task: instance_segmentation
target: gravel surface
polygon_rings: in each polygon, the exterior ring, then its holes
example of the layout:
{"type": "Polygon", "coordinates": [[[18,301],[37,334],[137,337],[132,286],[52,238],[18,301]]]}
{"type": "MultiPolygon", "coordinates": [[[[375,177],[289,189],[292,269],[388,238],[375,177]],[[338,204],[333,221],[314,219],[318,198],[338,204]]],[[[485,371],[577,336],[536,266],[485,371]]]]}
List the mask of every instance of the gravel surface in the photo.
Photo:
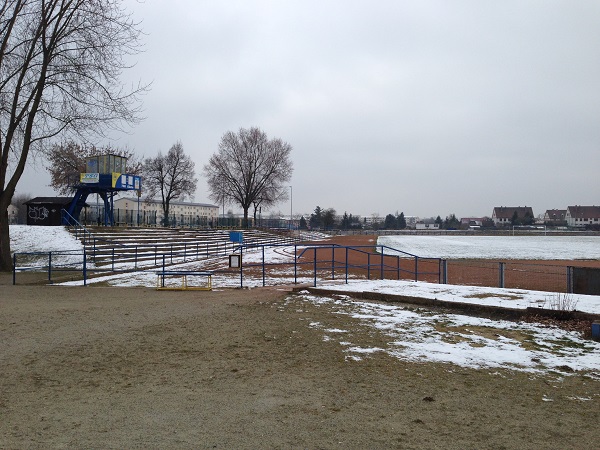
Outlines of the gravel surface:
{"type": "Polygon", "coordinates": [[[0,290],[0,448],[255,448],[550,449],[593,449],[600,440],[600,380],[589,376],[536,376],[504,370],[472,370],[445,364],[403,362],[378,351],[359,361],[348,359],[339,343],[324,339],[322,328],[352,329],[352,342],[367,347],[386,346],[385,336],[362,327],[358,321],[305,301],[282,288],[232,289],[208,292],[173,292],[142,288],[14,286],[4,277],[0,290]],[[318,321],[323,327],[310,326],[318,321]]]}

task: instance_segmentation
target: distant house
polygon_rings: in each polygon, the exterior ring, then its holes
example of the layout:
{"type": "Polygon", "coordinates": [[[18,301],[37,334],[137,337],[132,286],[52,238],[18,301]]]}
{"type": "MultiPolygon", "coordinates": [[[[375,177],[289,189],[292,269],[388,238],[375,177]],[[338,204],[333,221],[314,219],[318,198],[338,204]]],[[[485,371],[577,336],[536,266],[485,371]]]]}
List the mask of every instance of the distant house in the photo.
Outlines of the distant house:
{"type": "Polygon", "coordinates": [[[435,223],[435,219],[431,218],[432,219],[424,219],[420,221],[419,221],[415,224],[416,230],[439,230],[439,223],[435,223]]]}
{"type": "Polygon", "coordinates": [[[461,218],[461,228],[477,227],[481,227],[486,219],[487,218],[464,217],[466,218],[461,218]]]}
{"type": "Polygon", "coordinates": [[[419,220],[420,219],[416,216],[405,216],[405,219],[407,228],[414,229],[416,228],[416,225],[419,220]]]}
{"type": "Polygon", "coordinates": [[[8,211],[9,224],[14,224],[18,223],[18,207],[12,204],[8,207],[7,213],[8,211]]]}
{"type": "Polygon", "coordinates": [[[532,223],[535,219],[532,208],[526,206],[522,207],[495,207],[493,210],[492,219],[495,226],[508,226],[513,225],[513,219],[516,217],[520,224],[525,224],[532,223]]]}
{"type": "Polygon", "coordinates": [[[73,199],[72,197],[36,197],[24,203],[27,207],[27,225],[59,226],[62,224],[61,217],[61,210],[69,207],[73,199]]]}
{"type": "Polygon", "coordinates": [[[567,210],[551,209],[545,211],[544,218],[544,223],[548,225],[561,226],[567,225],[565,217],[566,217],[567,210]]]}
{"type": "Polygon", "coordinates": [[[580,228],[590,226],[600,226],[600,206],[568,206],[565,216],[565,219],[569,227],[580,228]]]}

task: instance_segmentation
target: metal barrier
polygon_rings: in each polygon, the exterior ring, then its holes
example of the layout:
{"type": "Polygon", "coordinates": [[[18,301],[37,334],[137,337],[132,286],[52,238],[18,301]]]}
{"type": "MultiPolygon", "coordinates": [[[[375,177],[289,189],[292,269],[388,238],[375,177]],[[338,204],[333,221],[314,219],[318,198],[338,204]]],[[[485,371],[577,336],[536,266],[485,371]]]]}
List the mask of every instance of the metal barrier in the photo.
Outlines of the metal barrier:
{"type": "MultiPolygon", "coordinates": [[[[13,254],[13,285],[15,285],[17,273],[34,272],[47,274],[47,282],[52,283],[55,272],[64,273],[80,273],[85,286],[89,277],[95,274],[102,274],[106,275],[131,272],[158,267],[179,263],[221,256],[227,256],[237,250],[239,243],[219,241],[199,243],[173,242],[161,244],[135,245],[129,245],[98,238],[90,237],[86,234],[86,241],[89,247],[77,250],[42,252],[18,252],[13,254]]],[[[283,245],[289,245],[297,242],[296,238],[287,238],[276,237],[272,238],[283,245]]],[[[246,244],[252,246],[262,245],[257,241],[246,244]]]]}
{"type": "MultiPolygon", "coordinates": [[[[293,283],[298,285],[298,277],[300,270],[311,275],[315,287],[320,279],[336,279],[336,275],[343,277],[346,283],[350,276],[364,276],[368,279],[410,279],[416,281],[432,281],[440,283],[447,279],[445,271],[446,265],[438,258],[422,258],[383,245],[371,246],[343,246],[336,244],[318,244],[306,246],[293,245],[293,260],[285,263],[270,263],[265,260],[265,248],[274,246],[262,246],[262,261],[258,263],[249,263],[241,264],[239,268],[240,276],[240,288],[244,283],[244,272],[259,270],[262,277],[262,285],[266,285],[265,281],[268,268],[275,267],[293,267],[294,271],[293,283]]],[[[241,254],[257,246],[239,245],[236,250],[241,254]]],[[[284,244],[279,247],[289,247],[284,244]]]]}
{"type": "Polygon", "coordinates": [[[423,258],[382,245],[364,246],[343,246],[335,244],[302,245],[291,240],[276,244],[270,243],[248,242],[243,244],[228,242],[182,244],[176,248],[175,244],[119,246],[120,252],[115,252],[115,247],[101,247],[94,238],[90,250],[14,253],[13,258],[13,284],[16,284],[16,273],[21,272],[38,272],[46,274],[47,282],[52,283],[59,273],[80,273],[85,286],[89,277],[95,274],[112,274],[151,269],[162,266],[163,270],[172,264],[216,257],[228,257],[233,253],[244,254],[254,250],[258,252],[260,262],[245,262],[235,269],[214,270],[216,274],[239,276],[240,287],[244,286],[245,277],[261,277],[265,287],[268,272],[279,272],[279,278],[287,279],[290,283],[298,284],[299,277],[309,278],[315,287],[320,280],[343,279],[346,283],[350,277],[368,279],[400,279],[448,284],[530,289],[552,292],[573,292],[573,266],[503,261],[505,262],[474,260],[447,260],[436,258],[423,258]],[[288,249],[289,260],[284,262],[273,262],[266,260],[265,249],[288,249]],[[289,274],[281,276],[281,267],[293,269],[289,274]]]}
{"type": "Polygon", "coordinates": [[[47,274],[47,279],[48,283],[53,283],[53,274],[70,272],[71,273],[82,273],[83,281],[85,286],[87,279],[87,271],[86,254],[85,249],[81,250],[74,250],[47,252],[25,252],[13,254],[13,285],[16,285],[16,276],[17,272],[35,272],[47,274]]]}

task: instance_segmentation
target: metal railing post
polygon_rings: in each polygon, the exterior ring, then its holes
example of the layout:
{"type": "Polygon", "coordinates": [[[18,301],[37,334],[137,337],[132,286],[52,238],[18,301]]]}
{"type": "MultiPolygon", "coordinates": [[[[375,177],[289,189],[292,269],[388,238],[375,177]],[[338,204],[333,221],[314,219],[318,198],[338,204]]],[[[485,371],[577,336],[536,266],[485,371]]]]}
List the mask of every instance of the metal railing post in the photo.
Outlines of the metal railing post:
{"type": "Polygon", "coordinates": [[[314,281],[313,286],[316,287],[317,285],[317,249],[318,248],[314,247],[314,259],[313,263],[314,275],[314,281]]]}
{"type": "Polygon", "coordinates": [[[574,290],[574,267],[572,266],[567,266],[567,288],[566,292],[572,294],[574,290]]]}
{"type": "Polygon", "coordinates": [[[348,263],[349,259],[348,254],[349,249],[347,246],[345,249],[345,283],[348,284],[348,274],[349,270],[348,263]]]}
{"type": "Polygon", "coordinates": [[[332,273],[332,280],[336,279],[335,278],[335,248],[333,244],[332,243],[331,249],[332,247],[332,261],[331,265],[332,273]]]}
{"type": "Polygon", "coordinates": [[[50,284],[51,282],[52,264],[52,252],[49,252],[48,255],[48,280],[50,284]]]}
{"type": "Polygon", "coordinates": [[[84,286],[87,286],[87,259],[86,250],[84,246],[83,253],[83,266],[82,270],[83,274],[83,282],[84,286]]]}
{"type": "MultiPolygon", "coordinates": [[[[239,248],[240,254],[240,288],[243,288],[243,249],[241,244],[239,248]]],[[[226,245],[225,248],[225,253],[227,253],[226,250],[226,245]]]]}
{"type": "Polygon", "coordinates": [[[441,284],[448,284],[447,267],[447,261],[446,259],[442,259],[440,260],[441,266],[441,275],[440,273],[441,279],[441,284]]]}
{"type": "Polygon", "coordinates": [[[265,248],[263,244],[262,249],[262,282],[263,288],[265,285],[265,248]]]}
{"type": "Polygon", "coordinates": [[[17,258],[17,254],[16,251],[13,255],[13,285],[16,285],[16,276],[17,258]]]}
{"type": "Polygon", "coordinates": [[[504,262],[500,262],[499,265],[499,286],[500,288],[504,288],[505,286],[505,264],[504,262]]]}
{"type": "Polygon", "coordinates": [[[418,267],[419,257],[417,256],[415,256],[415,281],[418,281],[418,267]]]}
{"type": "Polygon", "coordinates": [[[381,247],[381,280],[385,279],[384,278],[384,259],[383,248],[383,244],[381,247]]]}

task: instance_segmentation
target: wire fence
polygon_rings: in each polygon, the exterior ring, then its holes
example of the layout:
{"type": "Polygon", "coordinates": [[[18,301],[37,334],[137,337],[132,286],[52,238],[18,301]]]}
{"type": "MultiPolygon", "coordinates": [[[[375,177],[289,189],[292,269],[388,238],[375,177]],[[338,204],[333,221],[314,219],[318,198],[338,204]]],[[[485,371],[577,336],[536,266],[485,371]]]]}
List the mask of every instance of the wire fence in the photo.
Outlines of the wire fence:
{"type": "Polygon", "coordinates": [[[554,292],[571,292],[570,265],[504,261],[464,260],[448,260],[448,284],[455,284],[535,290],[554,292]]]}

